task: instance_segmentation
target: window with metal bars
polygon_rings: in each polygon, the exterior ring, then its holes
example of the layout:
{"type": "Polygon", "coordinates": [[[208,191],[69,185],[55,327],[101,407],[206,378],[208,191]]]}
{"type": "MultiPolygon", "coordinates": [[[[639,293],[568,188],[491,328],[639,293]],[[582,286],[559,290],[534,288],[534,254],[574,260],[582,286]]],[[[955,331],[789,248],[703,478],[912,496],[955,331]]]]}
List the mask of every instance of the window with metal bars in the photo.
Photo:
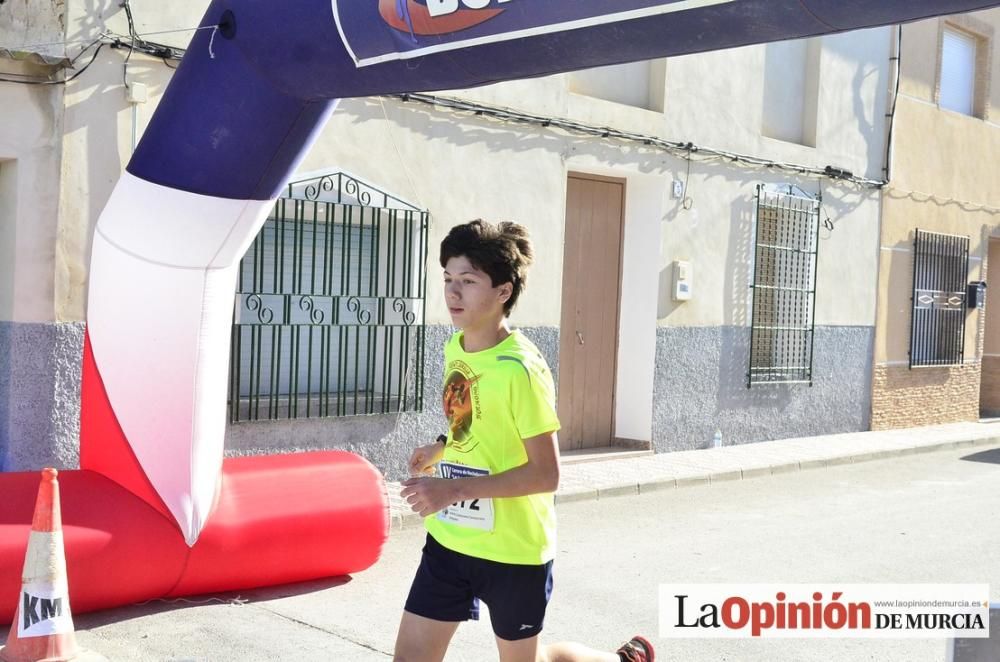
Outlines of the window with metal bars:
{"type": "Polygon", "coordinates": [[[789,188],[787,192],[770,190],[759,184],[756,195],[755,235],[752,290],[752,312],[749,367],[747,378],[748,387],[764,384],[792,383],[811,384],[813,379],[812,365],[814,345],[815,297],[820,200],[789,188]]]}
{"type": "Polygon", "coordinates": [[[917,229],[914,242],[914,264],[909,367],[952,365],[962,364],[964,360],[965,323],[967,310],[966,282],[969,271],[969,237],[928,232],[917,229]]]}
{"type": "Polygon", "coordinates": [[[337,173],[290,184],[240,264],[232,342],[229,393],[230,421],[347,416],[421,410],[422,405],[428,213],[345,174],[337,173]]]}

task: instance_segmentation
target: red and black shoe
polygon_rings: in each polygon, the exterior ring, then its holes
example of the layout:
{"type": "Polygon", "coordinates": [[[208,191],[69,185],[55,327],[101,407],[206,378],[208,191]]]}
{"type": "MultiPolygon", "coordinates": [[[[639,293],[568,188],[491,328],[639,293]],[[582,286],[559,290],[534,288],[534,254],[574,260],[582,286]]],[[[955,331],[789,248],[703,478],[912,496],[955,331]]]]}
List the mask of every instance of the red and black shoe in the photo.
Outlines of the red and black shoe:
{"type": "Polygon", "coordinates": [[[647,639],[641,636],[635,636],[624,644],[616,651],[622,662],[655,662],[655,654],[653,646],[647,639]]]}

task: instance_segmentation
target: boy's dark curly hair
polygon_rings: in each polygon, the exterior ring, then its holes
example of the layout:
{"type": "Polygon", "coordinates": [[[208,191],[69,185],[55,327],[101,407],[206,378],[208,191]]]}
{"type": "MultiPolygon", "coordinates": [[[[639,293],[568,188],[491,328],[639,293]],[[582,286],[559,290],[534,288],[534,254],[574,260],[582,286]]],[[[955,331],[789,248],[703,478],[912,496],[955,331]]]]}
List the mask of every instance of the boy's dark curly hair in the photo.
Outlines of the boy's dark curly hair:
{"type": "Polygon", "coordinates": [[[522,225],[512,222],[500,222],[495,224],[479,219],[452,228],[440,245],[440,264],[444,268],[452,257],[465,256],[474,267],[490,276],[492,288],[507,283],[512,283],[512,294],[504,305],[504,314],[509,316],[526,284],[528,268],[533,260],[533,247],[527,229],[522,225]]]}

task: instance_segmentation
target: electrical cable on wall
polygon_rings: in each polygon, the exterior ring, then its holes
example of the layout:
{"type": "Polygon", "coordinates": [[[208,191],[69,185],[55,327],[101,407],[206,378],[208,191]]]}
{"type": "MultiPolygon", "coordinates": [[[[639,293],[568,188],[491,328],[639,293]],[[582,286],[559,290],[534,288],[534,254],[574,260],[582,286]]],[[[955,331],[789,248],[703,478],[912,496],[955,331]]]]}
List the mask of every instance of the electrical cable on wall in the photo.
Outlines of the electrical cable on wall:
{"type": "Polygon", "coordinates": [[[690,142],[669,141],[655,136],[641,134],[554,117],[534,115],[513,110],[453,98],[421,93],[408,93],[390,96],[405,102],[413,101],[431,106],[459,112],[468,112],[478,116],[513,123],[534,125],[549,129],[560,129],[573,133],[603,138],[611,138],[659,149],[690,161],[696,155],[700,156],[700,161],[707,161],[714,158],[727,160],[735,164],[758,168],[774,169],[801,175],[812,176],[847,182],[866,188],[880,189],[888,183],[884,180],[876,180],[858,176],[847,170],[830,165],[823,168],[777,161],[765,158],[696,145],[690,142]]]}
{"type": "Polygon", "coordinates": [[[908,198],[919,203],[923,203],[932,202],[940,206],[954,205],[960,207],[963,211],[970,212],[981,212],[993,215],[1000,215],[1000,208],[986,204],[959,200],[952,198],[943,198],[933,194],[920,191],[908,190],[902,189],[888,184],[885,189],[889,196],[895,198],[908,198]]]}
{"type": "MultiPolygon", "coordinates": [[[[147,40],[145,36],[191,32],[207,29],[217,29],[219,26],[201,26],[163,30],[140,34],[136,30],[129,0],[123,0],[121,5],[125,10],[129,32],[128,36],[106,31],[93,40],[82,39],[35,43],[14,47],[0,46],[0,49],[16,51],[33,51],[39,48],[54,46],[65,46],[86,43],[86,47],[70,60],[71,66],[85,53],[96,44],[99,44],[91,59],[83,68],[70,76],[59,80],[40,81],[36,80],[21,80],[0,76],[0,82],[7,82],[34,85],[61,85],[76,79],[92,64],[101,48],[106,45],[114,49],[129,47],[123,67],[123,82],[128,88],[127,67],[133,53],[138,52],[158,58],[170,69],[177,69],[169,62],[181,60],[187,50],[147,40]]],[[[6,74],[10,76],[19,74],[6,74]]]]}
{"type": "Polygon", "coordinates": [[[687,143],[687,154],[686,158],[687,162],[686,174],[683,186],[681,207],[686,211],[691,210],[694,204],[693,198],[689,194],[688,190],[690,179],[692,158],[691,157],[691,152],[695,149],[692,143],[687,143]]]}
{"type": "Polygon", "coordinates": [[[103,34],[94,40],[72,59],[70,61],[71,66],[90,49],[95,45],[97,46],[88,62],[79,70],[72,75],[61,80],[51,81],[25,80],[16,80],[4,77],[0,77],[0,82],[7,82],[31,85],[62,85],[75,79],[85,72],[93,63],[103,47],[108,44],[104,40],[107,35],[103,34]]]}

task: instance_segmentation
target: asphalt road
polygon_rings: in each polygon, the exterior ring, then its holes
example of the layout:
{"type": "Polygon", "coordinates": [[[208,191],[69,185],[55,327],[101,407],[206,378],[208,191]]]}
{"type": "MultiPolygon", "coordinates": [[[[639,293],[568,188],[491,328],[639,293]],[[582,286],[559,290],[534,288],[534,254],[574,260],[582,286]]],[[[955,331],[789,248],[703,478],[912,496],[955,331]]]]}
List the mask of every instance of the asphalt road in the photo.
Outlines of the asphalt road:
{"type": "MultiPolygon", "coordinates": [[[[1000,446],[911,455],[869,462],[559,506],[560,548],[555,567],[555,592],[543,636],[546,641],[575,640],[611,650],[634,633],[647,633],[658,646],[659,661],[801,662],[942,662],[945,658],[945,640],[665,640],[657,638],[657,589],[661,583],[990,583],[991,600],[1000,600],[1000,446]]],[[[114,661],[389,660],[400,612],[419,554],[424,532],[413,526],[393,534],[378,565],[351,578],[254,591],[201,598],[191,602],[153,603],[76,617],[80,644],[114,661]]],[[[447,660],[475,662],[497,659],[491,632],[486,620],[461,626],[447,660]]]]}

